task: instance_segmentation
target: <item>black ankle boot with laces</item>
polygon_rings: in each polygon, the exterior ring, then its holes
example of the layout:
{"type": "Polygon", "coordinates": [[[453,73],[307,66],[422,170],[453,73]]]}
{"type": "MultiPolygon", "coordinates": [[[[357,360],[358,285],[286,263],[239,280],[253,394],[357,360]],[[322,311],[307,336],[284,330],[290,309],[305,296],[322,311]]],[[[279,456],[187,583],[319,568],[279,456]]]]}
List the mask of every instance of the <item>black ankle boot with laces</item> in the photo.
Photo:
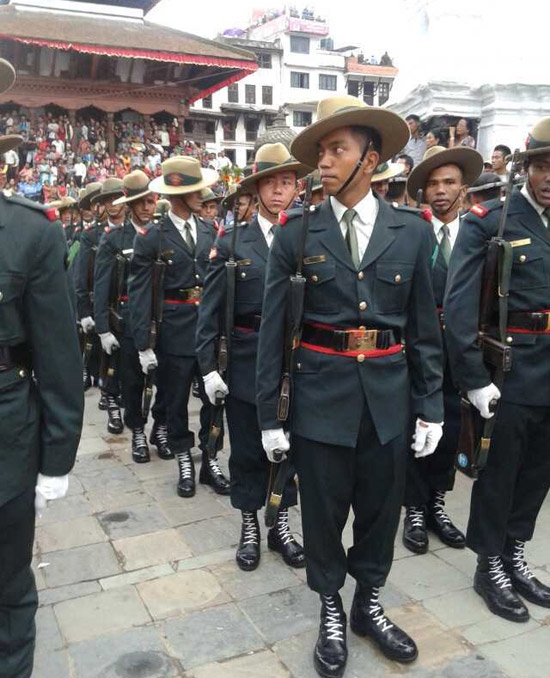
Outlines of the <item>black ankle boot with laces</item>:
{"type": "Polygon", "coordinates": [[[427,552],[429,544],[426,525],[425,510],[421,507],[407,506],[403,529],[403,535],[402,539],[405,547],[412,552],[418,554],[423,554],[427,552]]]}
{"type": "Polygon", "coordinates": [[[241,535],[236,554],[236,561],[240,569],[246,571],[251,571],[256,569],[260,561],[260,530],[256,511],[242,511],[242,518],[241,535]]]}
{"type": "Polygon", "coordinates": [[[228,495],[230,492],[230,484],[219,466],[217,459],[211,459],[206,451],[202,451],[202,462],[199,475],[199,482],[202,484],[210,485],[217,494],[224,495],[228,495]]]}
{"type": "Polygon", "coordinates": [[[531,603],[548,608],[550,607],[550,588],[541,582],[533,573],[526,562],[524,552],[525,546],[525,542],[520,540],[512,540],[508,545],[503,560],[503,564],[506,572],[509,576],[513,589],[524,598],[531,603]]]}
{"type": "Polygon", "coordinates": [[[107,428],[109,433],[114,434],[120,434],[123,432],[124,426],[119,405],[116,397],[108,395],[107,398],[107,407],[108,421],[107,428]]]}
{"type": "Polygon", "coordinates": [[[187,498],[195,495],[195,469],[190,450],[188,450],[176,454],[179,476],[177,490],[178,496],[187,498]]]}
{"type": "Polygon", "coordinates": [[[173,459],[175,456],[169,447],[168,442],[168,430],[166,424],[159,424],[155,423],[151,432],[149,442],[157,448],[157,453],[160,459],[166,460],[173,459]]]}
{"type": "Polygon", "coordinates": [[[314,649],[314,666],[318,674],[325,678],[340,678],[344,673],[348,657],[346,634],[347,621],[340,594],[320,594],[321,606],[321,615],[318,639],[314,649]]]}
{"type": "Polygon", "coordinates": [[[134,462],[139,463],[146,463],[150,461],[150,455],[146,437],[143,427],[133,429],[132,434],[132,457],[134,462]]]}
{"type": "Polygon", "coordinates": [[[436,534],[442,542],[451,547],[459,549],[465,548],[466,544],[466,540],[464,535],[452,522],[445,510],[445,491],[435,491],[427,507],[426,524],[427,528],[436,534]]]}
{"type": "Polygon", "coordinates": [[[291,567],[296,568],[300,568],[305,567],[305,556],[303,548],[294,538],[290,530],[289,522],[288,508],[279,510],[276,523],[268,532],[268,545],[269,549],[279,552],[282,556],[285,563],[291,567]]]}
{"type": "Polygon", "coordinates": [[[528,610],[512,587],[511,579],[505,570],[501,556],[478,556],[478,564],[474,579],[474,590],[481,596],[492,613],[513,622],[527,622],[530,616],[528,610]]]}

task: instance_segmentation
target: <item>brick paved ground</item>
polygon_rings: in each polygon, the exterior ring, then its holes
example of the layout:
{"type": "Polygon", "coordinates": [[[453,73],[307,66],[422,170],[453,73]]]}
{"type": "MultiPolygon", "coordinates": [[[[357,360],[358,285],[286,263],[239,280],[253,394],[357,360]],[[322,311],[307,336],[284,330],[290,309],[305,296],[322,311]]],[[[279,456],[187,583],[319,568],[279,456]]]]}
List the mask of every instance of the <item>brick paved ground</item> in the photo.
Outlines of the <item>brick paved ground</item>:
{"type": "MultiPolygon", "coordinates": [[[[107,436],[104,414],[97,409],[97,390],[87,393],[86,422],[68,497],[49,508],[37,526],[35,568],[41,601],[37,618],[38,636],[34,678],[314,678],[311,655],[318,625],[318,598],[306,587],[304,571],[292,571],[264,546],[260,568],[252,573],[241,573],[233,559],[239,535],[240,516],[231,509],[229,500],[200,485],[194,499],[180,499],[175,495],[176,463],[155,458],[151,463],[139,466],[130,461],[129,435],[107,436]]],[[[393,619],[403,625],[417,640],[421,657],[409,668],[385,660],[369,643],[350,634],[347,678],[373,678],[409,675],[414,678],[545,678],[549,676],[550,611],[530,605],[532,620],[526,624],[515,624],[493,617],[470,587],[475,558],[470,552],[450,550],[432,536],[430,553],[416,557],[403,548],[398,534],[395,561],[382,601],[393,619]]],[[[534,541],[526,553],[542,579],[550,583],[550,502],[546,502],[534,541]]],[[[467,520],[470,483],[461,476],[448,502],[449,512],[463,529],[467,520]]],[[[354,583],[349,580],[344,590],[345,605],[350,606],[354,583]]],[[[299,513],[295,510],[291,519],[296,533],[300,533],[299,513]]],[[[226,467],[227,452],[221,454],[222,466],[226,467]]],[[[198,401],[192,400],[196,420],[198,401]]]]}

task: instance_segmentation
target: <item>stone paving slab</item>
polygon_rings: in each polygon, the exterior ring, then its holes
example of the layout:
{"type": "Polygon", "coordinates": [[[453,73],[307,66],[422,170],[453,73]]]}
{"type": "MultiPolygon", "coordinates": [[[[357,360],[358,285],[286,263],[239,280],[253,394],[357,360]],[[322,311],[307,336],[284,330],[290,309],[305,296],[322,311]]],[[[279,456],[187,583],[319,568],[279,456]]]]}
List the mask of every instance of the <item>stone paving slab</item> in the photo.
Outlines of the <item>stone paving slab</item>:
{"type": "Polygon", "coordinates": [[[198,668],[192,669],[184,674],[186,678],[257,678],[261,677],[270,678],[291,678],[291,674],[282,664],[274,653],[269,651],[262,651],[254,653],[220,662],[210,663],[198,668]]]}
{"type": "Polygon", "coordinates": [[[155,504],[146,504],[113,511],[105,512],[98,515],[99,522],[111,539],[115,540],[158,531],[169,527],[168,521],[160,509],[155,504]]]}
{"type": "Polygon", "coordinates": [[[112,543],[118,554],[123,568],[128,571],[134,570],[184,559],[190,557],[192,553],[182,536],[173,529],[168,529],[116,540],[112,543]]]}
{"type": "Polygon", "coordinates": [[[96,543],[107,541],[108,537],[102,529],[95,517],[89,516],[66,521],[58,523],[54,523],[37,528],[36,533],[36,544],[42,554],[54,551],[64,550],[96,543]]]}
{"type": "Polygon", "coordinates": [[[121,569],[111,544],[107,543],[101,543],[76,548],[69,550],[52,552],[44,556],[43,560],[47,560],[49,565],[42,570],[46,582],[49,587],[54,587],[86,581],[90,581],[102,577],[118,573],[121,569]]]}

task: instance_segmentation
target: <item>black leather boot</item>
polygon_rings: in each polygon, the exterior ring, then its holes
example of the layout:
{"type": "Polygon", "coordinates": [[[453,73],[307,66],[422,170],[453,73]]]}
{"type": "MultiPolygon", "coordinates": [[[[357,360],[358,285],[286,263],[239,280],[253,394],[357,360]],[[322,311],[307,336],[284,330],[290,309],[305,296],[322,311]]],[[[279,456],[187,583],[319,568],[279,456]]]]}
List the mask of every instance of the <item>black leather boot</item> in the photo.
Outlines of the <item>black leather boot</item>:
{"type": "Polygon", "coordinates": [[[124,426],[119,405],[115,397],[111,396],[107,396],[107,402],[108,406],[107,410],[108,416],[108,421],[107,428],[109,433],[114,434],[120,434],[123,432],[124,426]]]}
{"type": "Polygon", "coordinates": [[[135,463],[146,463],[150,461],[150,455],[145,433],[143,427],[133,429],[132,434],[132,458],[135,463]]]}
{"type": "Polygon", "coordinates": [[[445,510],[445,491],[435,491],[427,507],[426,524],[427,528],[436,534],[442,542],[451,547],[459,549],[465,548],[466,544],[466,540],[464,534],[453,524],[445,510]]]}
{"type": "Polygon", "coordinates": [[[108,399],[107,395],[103,392],[101,392],[100,398],[98,404],[98,409],[102,411],[107,411],[108,409],[108,399]]]}
{"type": "Polygon", "coordinates": [[[393,623],[385,616],[384,611],[379,602],[379,587],[362,587],[357,583],[350,616],[350,625],[353,632],[360,636],[372,639],[387,658],[403,663],[413,662],[418,656],[418,649],[413,639],[404,631],[393,623]]]}
{"type": "Polygon", "coordinates": [[[424,509],[420,507],[408,506],[406,509],[406,515],[404,521],[402,542],[406,548],[416,554],[424,554],[428,551],[429,541],[426,526],[426,522],[424,509]]]}
{"type": "Polygon", "coordinates": [[[208,453],[204,451],[202,453],[202,461],[199,476],[199,482],[202,484],[210,485],[217,494],[224,495],[230,495],[230,483],[221,470],[216,459],[210,459],[208,453]]]}
{"type": "Polygon", "coordinates": [[[168,446],[168,433],[166,424],[157,424],[155,423],[151,432],[149,442],[157,448],[157,453],[160,459],[166,460],[173,459],[175,456],[168,446]]]}
{"type": "Polygon", "coordinates": [[[474,579],[474,590],[481,596],[492,613],[513,622],[527,622],[530,616],[528,610],[512,587],[510,578],[504,569],[502,558],[498,556],[478,556],[478,564],[474,579]]]}
{"type": "Polygon", "coordinates": [[[236,555],[236,561],[240,569],[246,571],[251,571],[256,569],[260,561],[260,530],[256,511],[242,511],[242,518],[241,535],[236,555]]]}
{"type": "Polygon", "coordinates": [[[190,450],[187,450],[181,453],[176,453],[176,458],[178,463],[179,477],[177,488],[178,496],[187,498],[195,495],[195,469],[190,450]]]}
{"type": "Polygon", "coordinates": [[[90,389],[92,385],[92,381],[88,370],[85,366],[83,369],[83,388],[85,392],[90,389]]]}
{"type": "Polygon", "coordinates": [[[288,521],[288,508],[279,510],[276,523],[268,532],[268,545],[269,549],[279,552],[282,556],[285,563],[291,567],[296,568],[302,568],[306,566],[304,548],[296,541],[290,531],[290,527],[288,521]]]}
{"type": "Polygon", "coordinates": [[[314,649],[314,666],[318,674],[325,678],[340,678],[344,673],[348,655],[346,637],[346,626],[347,622],[340,595],[336,593],[331,595],[321,594],[321,616],[318,640],[314,649]]]}
{"type": "Polygon", "coordinates": [[[513,540],[509,545],[503,558],[503,562],[505,570],[509,576],[514,590],[529,602],[543,607],[550,608],[550,588],[538,580],[527,564],[524,557],[525,541],[513,540]]]}

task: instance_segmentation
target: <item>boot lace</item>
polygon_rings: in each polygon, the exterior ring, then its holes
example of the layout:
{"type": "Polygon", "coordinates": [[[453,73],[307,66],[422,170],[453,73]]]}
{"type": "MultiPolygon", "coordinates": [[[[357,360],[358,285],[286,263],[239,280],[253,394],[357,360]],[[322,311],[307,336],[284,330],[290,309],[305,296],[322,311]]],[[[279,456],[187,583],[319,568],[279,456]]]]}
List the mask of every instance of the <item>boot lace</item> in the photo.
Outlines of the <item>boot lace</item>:
{"type": "Polygon", "coordinates": [[[208,464],[211,471],[214,475],[223,475],[223,474],[219,465],[217,459],[208,459],[208,464]]]}
{"type": "Polygon", "coordinates": [[[166,424],[159,424],[156,429],[155,434],[156,440],[162,445],[168,445],[168,432],[166,424]]]}
{"type": "Polygon", "coordinates": [[[256,512],[242,511],[242,542],[243,546],[250,544],[258,545],[259,539],[259,533],[256,512]]]}
{"type": "Polygon", "coordinates": [[[423,509],[418,507],[410,506],[412,507],[407,507],[407,515],[413,527],[425,528],[425,518],[423,509]]]}
{"type": "Polygon", "coordinates": [[[502,560],[500,556],[488,557],[489,567],[489,574],[494,583],[501,589],[511,588],[511,581],[504,569],[502,560]]]}
{"type": "Polygon", "coordinates": [[[380,628],[381,627],[382,632],[385,632],[393,627],[393,624],[385,617],[383,609],[379,602],[379,593],[380,589],[377,587],[373,587],[369,602],[369,614],[380,628]]]}
{"type": "Polygon", "coordinates": [[[325,615],[323,620],[323,624],[326,630],[327,635],[327,639],[337,641],[343,642],[344,638],[344,623],[340,605],[336,595],[323,595],[321,596],[324,607],[325,615]]]}
{"type": "Polygon", "coordinates": [[[433,511],[443,523],[451,523],[451,521],[445,510],[445,491],[436,491],[433,498],[433,511]]]}
{"type": "Polygon", "coordinates": [[[193,468],[191,456],[189,452],[185,453],[179,453],[176,455],[178,464],[179,472],[181,480],[190,480],[193,478],[192,469],[193,468]]]}
{"type": "Polygon", "coordinates": [[[89,373],[87,368],[84,368],[83,371],[83,384],[84,382],[85,384],[89,377],[89,373]]]}
{"type": "Polygon", "coordinates": [[[516,540],[515,542],[513,556],[513,565],[514,569],[518,571],[522,575],[530,579],[534,577],[534,573],[530,569],[528,565],[525,560],[524,555],[525,543],[524,541],[516,540]]]}
{"type": "Polygon", "coordinates": [[[293,541],[293,537],[290,531],[288,509],[281,509],[278,514],[277,523],[277,532],[282,542],[285,547],[288,543],[293,541]]]}
{"type": "Polygon", "coordinates": [[[107,404],[110,417],[114,420],[121,420],[121,415],[119,405],[115,396],[107,396],[107,404]]]}
{"type": "Polygon", "coordinates": [[[136,447],[147,447],[146,436],[143,428],[137,428],[139,429],[134,429],[133,433],[133,437],[134,441],[136,447]]]}

